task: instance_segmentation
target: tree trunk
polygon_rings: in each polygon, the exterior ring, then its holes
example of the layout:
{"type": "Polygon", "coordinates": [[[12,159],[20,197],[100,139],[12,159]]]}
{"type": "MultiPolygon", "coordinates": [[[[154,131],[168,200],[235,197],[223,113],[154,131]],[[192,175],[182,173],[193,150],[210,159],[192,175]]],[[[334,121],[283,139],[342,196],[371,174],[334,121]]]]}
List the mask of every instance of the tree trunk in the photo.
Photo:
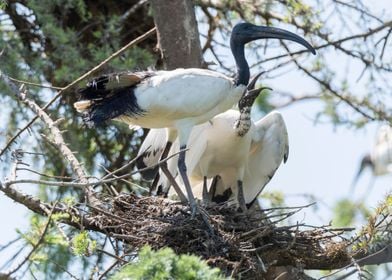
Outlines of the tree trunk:
{"type": "Polygon", "coordinates": [[[151,4],[158,36],[158,46],[160,50],[164,68],[168,70],[179,68],[190,68],[192,67],[201,68],[203,60],[200,44],[199,35],[193,4],[191,0],[151,0],[151,4]]]}

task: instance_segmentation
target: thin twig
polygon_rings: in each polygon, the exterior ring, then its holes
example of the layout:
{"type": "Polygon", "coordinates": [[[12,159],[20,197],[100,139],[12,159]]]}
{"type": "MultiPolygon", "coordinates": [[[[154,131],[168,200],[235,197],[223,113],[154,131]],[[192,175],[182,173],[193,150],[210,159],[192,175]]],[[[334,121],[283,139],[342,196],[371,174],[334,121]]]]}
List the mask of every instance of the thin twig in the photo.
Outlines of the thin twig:
{"type": "MultiPolygon", "coordinates": [[[[143,41],[150,36],[156,32],[156,28],[154,27],[144,34],[140,36],[123,47],[104,60],[99,64],[66,86],[55,95],[46,105],[42,107],[42,110],[45,110],[51,105],[63,94],[67,92],[75,86],[81,81],[97,72],[98,71],[109,62],[120,55],[128,49],[133,46],[143,41]]],[[[38,116],[36,116],[32,119],[22,128],[9,140],[4,148],[0,152],[0,158],[16,139],[38,119],[38,116]]],[[[0,78],[4,75],[0,70],[0,78]]]]}
{"type": "Polygon", "coordinates": [[[127,261],[118,256],[115,255],[111,253],[101,249],[97,249],[98,252],[101,252],[117,260],[118,262],[127,263],[127,261]]]}
{"type": "Polygon", "coordinates": [[[27,81],[20,80],[12,77],[7,77],[11,80],[20,84],[24,84],[34,86],[43,88],[47,88],[57,90],[62,90],[65,88],[60,87],[45,85],[37,83],[35,83],[27,81]]]}
{"type": "Polygon", "coordinates": [[[35,245],[34,243],[32,249],[22,261],[13,269],[5,273],[9,276],[16,272],[17,271],[29,260],[32,255],[38,248],[42,243],[49,227],[51,220],[53,212],[53,209],[55,209],[55,207],[53,207],[50,213],[49,213],[47,221],[44,227],[44,229],[35,245]]]}
{"type": "Polygon", "coordinates": [[[108,273],[117,265],[119,264],[119,260],[118,262],[117,260],[112,264],[99,276],[98,280],[100,280],[104,278],[107,274],[108,273]]]}
{"type": "Polygon", "coordinates": [[[58,181],[36,180],[30,179],[10,180],[6,181],[6,187],[16,184],[27,184],[25,183],[36,184],[49,185],[63,187],[76,187],[81,188],[103,184],[111,183],[122,179],[130,177],[136,174],[156,167],[156,166],[160,166],[165,162],[171,158],[176,156],[183,151],[187,151],[189,149],[185,149],[173,154],[153,165],[145,168],[139,169],[129,173],[109,179],[100,179],[96,181],[92,182],[79,183],[71,182],[58,181]]]}
{"type": "MultiPolygon", "coordinates": [[[[324,87],[331,93],[338,98],[344,102],[352,108],[357,112],[366,118],[370,120],[376,120],[376,117],[370,115],[361,109],[360,107],[347,97],[342,95],[332,88],[330,84],[327,82],[319,78],[314,75],[308,70],[299,64],[297,60],[294,60],[295,65],[301,70],[308,75],[308,76],[316,81],[324,87]]],[[[282,44],[291,56],[290,51],[287,46],[283,41],[282,44]]]]}
{"type": "MultiPolygon", "coordinates": [[[[37,115],[45,124],[49,129],[53,137],[52,142],[59,150],[60,152],[68,162],[81,183],[85,184],[89,182],[87,173],[79,162],[75,156],[65,143],[61,132],[54,122],[44,110],[33,101],[27,98],[27,91],[23,91],[23,87],[18,90],[16,86],[6,75],[2,75],[3,79],[9,87],[13,90],[15,95],[37,115]]],[[[93,190],[87,186],[85,190],[88,201],[93,204],[99,204],[97,199],[94,197],[93,190]]]]}

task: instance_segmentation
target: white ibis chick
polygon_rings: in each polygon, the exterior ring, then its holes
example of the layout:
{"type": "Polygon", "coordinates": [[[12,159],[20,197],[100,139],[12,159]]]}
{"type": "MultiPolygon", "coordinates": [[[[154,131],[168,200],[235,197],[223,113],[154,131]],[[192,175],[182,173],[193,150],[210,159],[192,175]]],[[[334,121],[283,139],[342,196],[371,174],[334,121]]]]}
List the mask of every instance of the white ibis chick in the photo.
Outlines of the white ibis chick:
{"type": "MultiPolygon", "coordinates": [[[[289,152],[289,145],[287,129],[282,115],[274,110],[258,121],[254,123],[251,133],[251,143],[248,152],[248,158],[243,179],[243,186],[244,198],[247,208],[250,208],[265,187],[267,183],[271,180],[281,163],[287,161],[289,152]]],[[[237,194],[235,178],[229,172],[225,171],[220,174],[218,180],[213,187],[216,189],[212,191],[212,201],[218,202],[231,201],[235,203],[238,199],[236,199],[237,194]]]]}

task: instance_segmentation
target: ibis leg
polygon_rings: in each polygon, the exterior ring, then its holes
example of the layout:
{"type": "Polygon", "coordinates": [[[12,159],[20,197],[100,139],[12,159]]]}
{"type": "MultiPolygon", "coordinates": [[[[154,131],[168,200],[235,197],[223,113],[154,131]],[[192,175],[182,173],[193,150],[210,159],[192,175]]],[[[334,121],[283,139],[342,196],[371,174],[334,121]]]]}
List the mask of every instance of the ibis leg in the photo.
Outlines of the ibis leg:
{"type": "MultiPolygon", "coordinates": [[[[162,171],[168,179],[170,183],[174,188],[177,193],[179,198],[181,202],[186,202],[187,200],[186,196],[183,193],[181,189],[178,185],[173,176],[170,172],[167,166],[167,160],[160,165],[160,167],[162,171]]],[[[160,160],[161,161],[167,158],[168,155],[171,147],[172,146],[172,142],[168,141],[162,154],[160,160]]],[[[159,172],[158,172],[155,177],[153,182],[150,188],[150,194],[154,191],[156,190],[159,180],[159,172]]]]}
{"type": "Polygon", "coordinates": [[[166,166],[162,166],[161,168],[163,172],[170,182],[170,183],[174,188],[181,202],[185,203],[186,201],[187,203],[187,199],[186,197],[179,186],[174,178],[168,169],[166,164],[166,166]]]}
{"type": "Polygon", "coordinates": [[[181,151],[179,155],[178,168],[187,192],[189,204],[190,204],[191,212],[193,218],[199,212],[201,216],[210,233],[213,234],[214,230],[212,226],[210,225],[209,220],[208,213],[206,213],[204,209],[198,207],[196,203],[186,171],[187,171],[185,161],[185,153],[186,145],[180,147],[181,151]]]}
{"type": "Polygon", "coordinates": [[[208,206],[209,202],[209,194],[207,188],[207,178],[205,175],[203,178],[203,192],[202,190],[203,204],[206,206],[208,206]]]}
{"type": "Polygon", "coordinates": [[[213,179],[211,183],[211,184],[208,194],[210,201],[212,201],[215,196],[216,192],[217,184],[220,179],[220,176],[218,175],[216,175],[213,179]]]}
{"type": "Polygon", "coordinates": [[[183,182],[185,186],[191,210],[193,217],[197,212],[197,206],[191,187],[187,174],[187,170],[185,162],[185,153],[186,145],[180,147],[181,153],[180,151],[178,162],[178,169],[181,176],[183,180],[183,182]]]}
{"type": "Polygon", "coordinates": [[[245,201],[243,189],[243,182],[240,180],[237,181],[238,189],[238,201],[241,209],[244,214],[247,210],[247,207],[245,201]]]}

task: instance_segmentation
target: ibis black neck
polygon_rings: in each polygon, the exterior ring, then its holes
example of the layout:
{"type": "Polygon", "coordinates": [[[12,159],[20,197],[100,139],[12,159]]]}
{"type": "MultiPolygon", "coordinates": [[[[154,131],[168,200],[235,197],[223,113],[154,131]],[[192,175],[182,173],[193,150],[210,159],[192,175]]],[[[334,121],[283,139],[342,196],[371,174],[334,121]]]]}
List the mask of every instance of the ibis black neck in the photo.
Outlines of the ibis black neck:
{"type": "Polygon", "coordinates": [[[250,73],[249,66],[245,58],[244,49],[244,44],[239,45],[235,44],[231,41],[231,50],[233,54],[236,64],[237,71],[235,79],[235,85],[247,85],[249,81],[250,77],[250,73]]]}
{"type": "Polygon", "coordinates": [[[244,51],[244,45],[254,40],[272,38],[278,39],[289,40],[299,43],[304,46],[314,54],[315,54],[315,49],[305,40],[299,36],[295,34],[285,30],[273,27],[267,26],[257,26],[246,22],[237,24],[233,29],[230,39],[230,44],[231,50],[235,59],[237,70],[235,81],[236,85],[248,85],[250,75],[249,66],[245,58],[244,51]]]}

